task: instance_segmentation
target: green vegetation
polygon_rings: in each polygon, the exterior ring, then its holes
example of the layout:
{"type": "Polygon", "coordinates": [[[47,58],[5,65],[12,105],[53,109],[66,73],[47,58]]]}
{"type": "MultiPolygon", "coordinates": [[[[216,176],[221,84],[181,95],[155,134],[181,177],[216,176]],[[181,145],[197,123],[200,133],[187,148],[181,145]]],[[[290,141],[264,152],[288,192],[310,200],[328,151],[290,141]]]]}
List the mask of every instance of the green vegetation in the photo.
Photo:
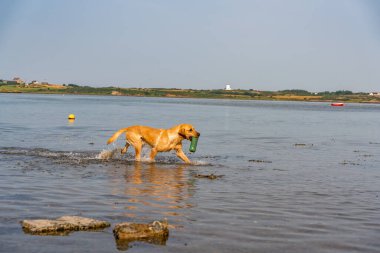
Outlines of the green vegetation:
{"type": "Polygon", "coordinates": [[[89,86],[81,86],[76,84],[58,85],[31,85],[27,86],[23,85],[5,84],[0,82],[0,92],[5,93],[28,93],[51,94],[73,94],[96,95],[131,96],[154,97],[199,98],[228,99],[257,100],[270,100],[293,101],[332,101],[353,102],[380,103],[380,97],[376,96],[370,96],[366,93],[355,93],[351,91],[343,90],[332,92],[326,91],[317,93],[299,89],[275,91],[239,90],[241,89],[228,91],[220,89],[212,90],[179,89],[173,88],[131,88],[109,87],[101,87],[97,88],[89,86]]]}

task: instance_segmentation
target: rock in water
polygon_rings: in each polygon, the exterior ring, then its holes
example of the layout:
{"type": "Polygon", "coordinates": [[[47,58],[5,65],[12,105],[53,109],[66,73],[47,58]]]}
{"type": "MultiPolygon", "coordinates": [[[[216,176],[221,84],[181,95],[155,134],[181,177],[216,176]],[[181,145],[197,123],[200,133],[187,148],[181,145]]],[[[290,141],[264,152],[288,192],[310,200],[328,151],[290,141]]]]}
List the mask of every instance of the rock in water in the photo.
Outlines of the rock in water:
{"type": "Polygon", "coordinates": [[[111,226],[109,225],[111,224],[105,221],[102,221],[89,218],[77,216],[63,216],[57,219],[57,221],[59,221],[66,222],[72,224],[75,226],[75,230],[81,230],[96,229],[100,229],[111,226]]]}
{"type": "Polygon", "coordinates": [[[103,221],[77,216],[63,216],[55,220],[42,219],[32,220],[24,220],[21,222],[24,232],[33,234],[42,235],[67,235],[70,231],[87,230],[93,230],[102,229],[110,226],[110,223],[103,221]]]}
{"type": "Polygon", "coordinates": [[[120,250],[125,250],[129,248],[128,244],[133,241],[145,241],[151,243],[162,245],[165,245],[169,235],[168,223],[166,219],[165,221],[155,221],[151,223],[147,224],[142,224],[132,223],[126,222],[117,224],[113,230],[114,235],[116,240],[117,248],[120,250]]]}
{"type": "Polygon", "coordinates": [[[204,178],[211,179],[211,180],[220,178],[224,176],[225,175],[206,174],[208,175],[206,175],[198,174],[194,176],[197,178],[204,178]]]}

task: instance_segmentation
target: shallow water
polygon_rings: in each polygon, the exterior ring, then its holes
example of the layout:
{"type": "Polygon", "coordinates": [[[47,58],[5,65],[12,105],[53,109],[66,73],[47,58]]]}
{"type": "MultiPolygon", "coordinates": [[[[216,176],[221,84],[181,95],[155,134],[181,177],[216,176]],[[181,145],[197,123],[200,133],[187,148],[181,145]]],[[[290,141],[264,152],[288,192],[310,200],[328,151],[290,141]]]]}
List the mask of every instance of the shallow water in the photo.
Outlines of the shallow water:
{"type": "MultiPolygon", "coordinates": [[[[320,103],[145,98],[8,94],[0,94],[0,252],[118,252],[112,233],[112,227],[119,222],[148,222],[166,217],[171,225],[169,238],[165,246],[139,242],[130,242],[128,252],[368,252],[379,252],[380,214],[379,185],[380,175],[380,116],[380,105],[351,104],[338,108],[320,103]],[[105,141],[119,128],[139,124],[165,128],[184,122],[194,124],[201,135],[195,155],[188,152],[189,142],[184,143],[185,152],[196,165],[186,166],[172,153],[158,154],[156,163],[134,163],[132,148],[123,157],[118,152],[123,144],[121,137],[115,145],[106,146],[105,141]],[[63,215],[80,215],[109,221],[113,226],[101,232],[75,232],[67,236],[35,236],[24,234],[19,223],[22,219],[55,218],[63,215]],[[194,177],[199,174],[225,175],[215,180],[194,177]],[[68,113],[76,113],[77,119],[72,124],[66,120],[68,113]],[[111,159],[100,159],[105,156],[111,159]]],[[[146,158],[150,150],[146,148],[144,154],[146,158]]]]}

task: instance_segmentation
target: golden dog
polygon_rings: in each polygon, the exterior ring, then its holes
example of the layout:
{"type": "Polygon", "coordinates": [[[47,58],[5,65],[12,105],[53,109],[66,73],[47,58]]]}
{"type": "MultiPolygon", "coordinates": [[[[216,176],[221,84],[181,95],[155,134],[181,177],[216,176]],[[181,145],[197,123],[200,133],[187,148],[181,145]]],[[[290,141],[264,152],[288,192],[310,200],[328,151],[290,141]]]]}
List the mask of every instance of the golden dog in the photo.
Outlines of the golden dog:
{"type": "Polygon", "coordinates": [[[191,163],[187,156],[184,153],[182,149],[182,142],[184,139],[191,140],[192,137],[199,137],[200,133],[196,131],[192,125],[188,124],[181,124],[168,129],[160,129],[154,128],[147,126],[132,126],[118,130],[107,142],[107,145],[115,141],[122,133],[126,132],[126,142],[125,146],[120,153],[125,153],[131,144],[135,149],[135,157],[136,161],[141,161],[141,151],[143,144],[147,143],[151,147],[150,160],[153,162],[157,152],[165,152],[169,151],[174,150],[176,151],[176,155],[186,163],[191,163]]]}

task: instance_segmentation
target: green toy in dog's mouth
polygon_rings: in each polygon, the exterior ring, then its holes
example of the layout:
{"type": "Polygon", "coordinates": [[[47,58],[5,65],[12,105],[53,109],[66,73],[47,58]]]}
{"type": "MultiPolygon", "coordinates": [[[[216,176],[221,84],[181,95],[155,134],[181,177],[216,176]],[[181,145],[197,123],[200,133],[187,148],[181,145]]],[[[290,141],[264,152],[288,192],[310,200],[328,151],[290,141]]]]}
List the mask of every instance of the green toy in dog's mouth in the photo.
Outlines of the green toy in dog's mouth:
{"type": "Polygon", "coordinates": [[[191,142],[189,150],[191,152],[195,152],[196,150],[198,139],[198,137],[192,137],[190,138],[191,142]]]}

